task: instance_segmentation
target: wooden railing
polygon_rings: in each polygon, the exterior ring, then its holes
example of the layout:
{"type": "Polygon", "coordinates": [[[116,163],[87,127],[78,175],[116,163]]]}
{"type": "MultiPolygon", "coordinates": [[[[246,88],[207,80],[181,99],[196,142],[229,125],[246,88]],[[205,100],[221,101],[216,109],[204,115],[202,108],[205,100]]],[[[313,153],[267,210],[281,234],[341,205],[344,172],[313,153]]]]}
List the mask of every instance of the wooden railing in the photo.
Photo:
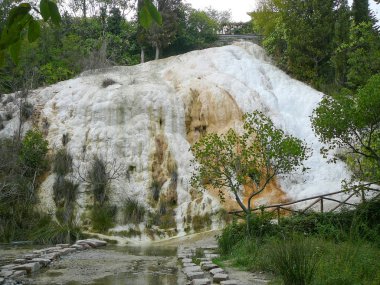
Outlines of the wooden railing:
{"type": "MultiPolygon", "coordinates": [[[[324,201],[332,201],[338,203],[336,206],[328,210],[327,212],[333,212],[341,207],[345,205],[356,207],[358,204],[351,203],[347,202],[354,196],[359,195],[359,192],[357,191],[350,193],[345,199],[341,201],[330,197],[339,194],[348,193],[345,191],[338,191],[330,193],[311,197],[302,199],[295,201],[285,203],[269,205],[267,206],[262,206],[251,209],[251,212],[270,210],[277,212],[277,219],[279,219],[281,215],[281,211],[287,211],[292,213],[296,213],[303,214],[319,203],[319,211],[322,213],[326,212],[325,209],[324,201]],[[301,210],[299,209],[294,209],[289,206],[304,202],[311,201],[309,200],[313,200],[310,204],[301,210]]],[[[232,211],[228,214],[233,214],[241,217],[244,215],[244,211],[232,211]]],[[[377,193],[373,197],[376,197],[380,196],[380,189],[371,189],[365,191],[372,191],[377,193]]]]}

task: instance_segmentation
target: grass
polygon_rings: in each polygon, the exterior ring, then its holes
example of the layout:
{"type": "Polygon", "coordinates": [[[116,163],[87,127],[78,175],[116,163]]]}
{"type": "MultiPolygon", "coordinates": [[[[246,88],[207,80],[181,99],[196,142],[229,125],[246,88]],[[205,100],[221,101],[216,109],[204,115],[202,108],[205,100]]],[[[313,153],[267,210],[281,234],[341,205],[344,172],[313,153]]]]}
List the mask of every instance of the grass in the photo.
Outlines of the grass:
{"type": "Polygon", "coordinates": [[[380,203],[378,199],[362,205],[356,210],[346,211],[339,213],[318,214],[312,213],[305,216],[293,216],[282,219],[280,225],[270,223],[270,217],[253,217],[250,221],[249,233],[245,223],[233,223],[225,228],[218,240],[221,258],[215,261],[220,265],[227,264],[244,270],[255,271],[264,271],[273,273],[276,279],[270,284],[299,285],[352,285],[356,284],[371,285],[380,284],[380,265],[378,261],[380,254],[380,231],[379,223],[380,203]]]}
{"type": "Polygon", "coordinates": [[[122,207],[124,221],[125,223],[129,223],[138,224],[144,221],[144,217],[146,212],[145,207],[142,205],[136,200],[129,198],[124,202],[123,209],[122,207]]]}
{"type": "Polygon", "coordinates": [[[210,214],[206,214],[204,215],[196,215],[192,217],[192,225],[195,232],[200,232],[201,230],[210,229],[212,224],[212,222],[210,214]]]}
{"type": "Polygon", "coordinates": [[[72,171],[72,156],[65,150],[67,149],[59,149],[55,154],[53,160],[53,171],[57,174],[63,176],[72,171]]]}
{"type": "Polygon", "coordinates": [[[113,227],[115,224],[116,208],[117,207],[105,204],[101,206],[98,205],[94,206],[91,212],[92,229],[96,232],[103,233],[107,233],[109,229],[113,227]]]}

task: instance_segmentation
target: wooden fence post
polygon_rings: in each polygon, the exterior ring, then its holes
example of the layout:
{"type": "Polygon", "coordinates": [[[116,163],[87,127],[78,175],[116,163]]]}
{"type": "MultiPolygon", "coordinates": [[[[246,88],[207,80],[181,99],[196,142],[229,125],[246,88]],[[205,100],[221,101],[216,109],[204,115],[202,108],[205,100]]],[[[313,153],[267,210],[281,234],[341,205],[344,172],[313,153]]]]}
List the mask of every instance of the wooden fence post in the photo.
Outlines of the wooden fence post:
{"type": "Polygon", "coordinates": [[[323,197],[321,197],[320,202],[320,212],[323,213],[324,212],[323,197]]]}

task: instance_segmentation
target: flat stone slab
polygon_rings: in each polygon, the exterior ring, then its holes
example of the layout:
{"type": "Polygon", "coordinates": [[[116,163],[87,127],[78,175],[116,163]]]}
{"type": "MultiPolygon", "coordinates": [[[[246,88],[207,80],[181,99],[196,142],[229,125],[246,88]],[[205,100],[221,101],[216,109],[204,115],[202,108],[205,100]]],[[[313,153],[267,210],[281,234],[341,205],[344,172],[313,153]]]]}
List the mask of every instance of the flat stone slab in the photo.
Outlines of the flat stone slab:
{"type": "Polygon", "coordinates": [[[211,263],[208,263],[201,265],[201,268],[204,270],[209,271],[213,269],[217,268],[219,267],[215,264],[211,263]]]}
{"type": "Polygon", "coordinates": [[[192,259],[188,258],[183,258],[182,261],[184,263],[191,263],[192,261],[192,259]]]}
{"type": "Polygon", "coordinates": [[[210,270],[210,273],[213,275],[220,273],[225,273],[225,271],[221,268],[217,267],[217,268],[210,270]]]}
{"type": "Polygon", "coordinates": [[[191,285],[211,285],[211,281],[209,279],[203,278],[205,279],[194,279],[191,281],[191,285]]]}
{"type": "Polygon", "coordinates": [[[24,270],[29,274],[39,270],[41,267],[40,263],[38,262],[34,262],[32,263],[28,263],[21,265],[19,265],[13,269],[17,270],[24,270]]]}
{"type": "Polygon", "coordinates": [[[13,270],[1,270],[0,272],[0,276],[4,278],[10,277],[14,272],[13,270]]]}
{"type": "Polygon", "coordinates": [[[189,272],[185,273],[188,279],[191,280],[197,279],[201,279],[205,278],[204,272],[189,272]]]}
{"type": "Polygon", "coordinates": [[[17,264],[23,264],[28,262],[28,260],[24,259],[15,259],[13,262],[17,264]]]}
{"type": "Polygon", "coordinates": [[[107,242],[102,240],[96,239],[88,239],[86,240],[94,244],[95,244],[96,247],[105,246],[107,245],[107,242]]]}
{"type": "Polygon", "coordinates": [[[221,281],[220,284],[223,285],[238,285],[241,283],[237,280],[227,280],[225,281],[221,281]]]}
{"type": "Polygon", "coordinates": [[[64,248],[57,251],[58,252],[62,254],[62,255],[66,255],[73,252],[76,252],[76,249],[74,248],[64,248]]]}
{"type": "Polygon", "coordinates": [[[17,268],[18,264],[7,264],[9,265],[5,265],[0,268],[0,270],[13,270],[16,266],[17,268]]]}
{"type": "Polygon", "coordinates": [[[46,266],[50,264],[51,262],[51,260],[47,258],[36,258],[31,260],[33,261],[31,262],[39,262],[42,266],[46,266]]]}
{"type": "Polygon", "coordinates": [[[194,266],[184,267],[183,270],[185,273],[188,272],[193,272],[202,271],[201,267],[196,265],[194,266]]]}
{"type": "Polygon", "coordinates": [[[206,257],[202,258],[198,258],[198,260],[203,261],[207,261],[211,262],[211,259],[206,257]]]}
{"type": "Polygon", "coordinates": [[[208,253],[210,254],[205,254],[205,257],[208,258],[213,259],[214,258],[218,258],[221,256],[218,254],[214,254],[208,253]]]}
{"type": "Polygon", "coordinates": [[[60,257],[60,253],[56,252],[51,253],[47,254],[41,256],[41,258],[50,259],[52,261],[58,259],[60,257]]]}
{"type": "Polygon", "coordinates": [[[22,256],[22,258],[30,260],[34,258],[37,258],[41,256],[42,255],[38,253],[35,253],[31,254],[26,254],[22,256]]]}
{"type": "Polygon", "coordinates": [[[21,277],[27,274],[28,273],[24,270],[17,270],[13,272],[12,277],[21,277]]]}
{"type": "Polygon", "coordinates": [[[56,244],[56,247],[66,248],[70,247],[70,244],[56,244]]]}
{"type": "Polygon", "coordinates": [[[225,281],[229,279],[229,276],[226,274],[220,273],[218,273],[214,275],[213,278],[213,282],[215,283],[219,283],[223,281],[225,281]]]}
{"type": "Polygon", "coordinates": [[[205,245],[200,247],[203,249],[210,250],[214,250],[218,249],[218,245],[205,245]]]}

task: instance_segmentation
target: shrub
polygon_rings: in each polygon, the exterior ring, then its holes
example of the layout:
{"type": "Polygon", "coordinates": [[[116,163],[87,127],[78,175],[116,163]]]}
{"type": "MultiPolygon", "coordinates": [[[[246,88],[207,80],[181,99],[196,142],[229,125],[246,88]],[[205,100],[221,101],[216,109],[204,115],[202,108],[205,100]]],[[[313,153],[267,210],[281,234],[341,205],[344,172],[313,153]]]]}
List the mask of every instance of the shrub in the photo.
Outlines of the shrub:
{"type": "Polygon", "coordinates": [[[105,88],[116,83],[113,79],[107,78],[108,79],[104,79],[102,83],[102,87],[105,88]]]}
{"type": "Polygon", "coordinates": [[[63,134],[62,137],[62,145],[65,146],[66,146],[69,141],[69,136],[66,132],[66,134],[63,134]]]}
{"type": "Polygon", "coordinates": [[[57,176],[57,177],[54,184],[53,185],[53,197],[56,205],[60,207],[64,206],[64,204],[70,204],[75,202],[77,197],[78,188],[79,184],[74,184],[72,181],[68,180],[62,176],[57,176]]]}
{"type": "Polygon", "coordinates": [[[21,116],[21,119],[25,121],[26,120],[30,118],[33,113],[34,108],[32,104],[26,101],[23,101],[21,104],[20,112],[21,116]]]}
{"type": "Polygon", "coordinates": [[[161,187],[160,183],[158,181],[154,180],[151,185],[150,190],[151,188],[152,196],[153,200],[157,202],[159,199],[161,187]]]}
{"type": "Polygon", "coordinates": [[[87,175],[94,197],[94,201],[95,203],[99,203],[101,205],[105,202],[107,197],[106,194],[107,187],[109,178],[104,160],[96,156],[95,155],[92,161],[91,167],[87,175]]]}
{"type": "Polygon", "coordinates": [[[103,206],[98,205],[94,206],[91,212],[92,227],[94,231],[102,233],[105,233],[111,228],[115,225],[115,219],[117,208],[114,206],[104,204],[103,206]]]}
{"type": "Polygon", "coordinates": [[[123,211],[124,222],[127,223],[139,224],[140,223],[144,220],[144,216],[146,211],[143,205],[142,205],[136,200],[129,198],[124,202],[123,211]]]}
{"type": "Polygon", "coordinates": [[[196,215],[192,217],[192,222],[193,228],[195,232],[198,232],[205,229],[210,228],[212,224],[212,221],[209,213],[204,215],[196,215]]]}
{"type": "Polygon", "coordinates": [[[72,171],[72,156],[64,149],[59,149],[54,156],[53,161],[53,171],[59,175],[63,176],[72,171]]]}
{"type": "Polygon", "coordinates": [[[45,157],[48,150],[48,143],[43,137],[42,133],[36,130],[31,130],[26,133],[21,145],[20,157],[25,166],[29,168],[33,172],[44,167],[45,167],[45,157]]]}
{"type": "Polygon", "coordinates": [[[311,284],[316,272],[319,259],[319,254],[315,245],[311,240],[303,237],[295,237],[284,241],[277,241],[273,242],[271,251],[270,252],[270,261],[273,270],[281,276],[285,285],[304,285],[311,284]]]}
{"type": "Polygon", "coordinates": [[[80,238],[81,234],[80,227],[74,224],[61,224],[56,222],[52,220],[50,216],[45,215],[38,221],[35,228],[30,235],[30,239],[37,243],[46,244],[67,243],[71,243],[80,238]]]}

